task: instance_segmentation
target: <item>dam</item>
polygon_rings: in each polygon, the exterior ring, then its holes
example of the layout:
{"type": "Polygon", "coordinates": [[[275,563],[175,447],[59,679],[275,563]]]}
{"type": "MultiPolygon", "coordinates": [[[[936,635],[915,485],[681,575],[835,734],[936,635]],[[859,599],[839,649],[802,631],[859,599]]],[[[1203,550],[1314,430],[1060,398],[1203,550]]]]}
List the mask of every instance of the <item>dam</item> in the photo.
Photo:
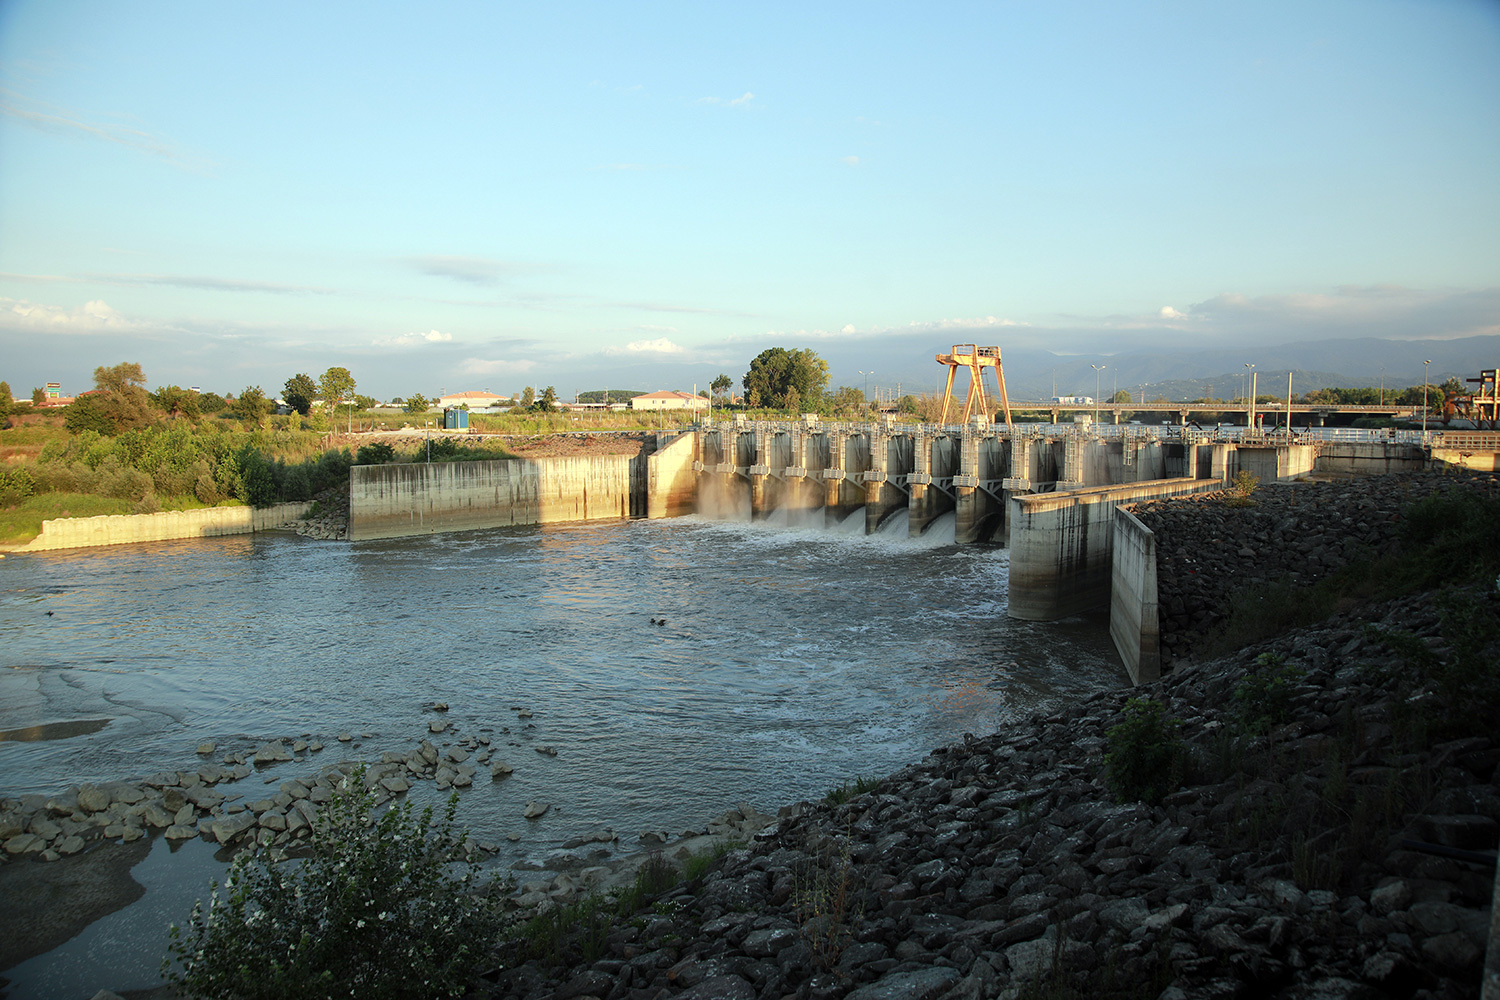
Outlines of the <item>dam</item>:
{"type": "Polygon", "coordinates": [[[872,422],[826,422],[809,414],[796,421],[706,421],[677,433],[658,435],[640,455],[355,467],[351,472],[349,539],[356,541],[486,527],[688,515],[743,523],[778,518],[791,527],[840,527],[874,535],[904,511],[907,534],[919,538],[941,518],[950,519],[957,545],[1004,544],[1009,550],[1008,616],[1027,621],[1054,621],[1109,604],[1124,590],[1138,595],[1123,616],[1137,623],[1116,640],[1128,669],[1144,648],[1149,668],[1154,593],[1139,562],[1123,582],[1113,565],[1118,508],[1132,503],[1219,490],[1244,471],[1264,482],[1289,481],[1309,475],[1358,476],[1417,469],[1443,461],[1490,468],[1500,449],[1500,434],[1465,434],[1451,443],[1440,433],[1310,431],[1294,435],[1162,425],[996,424],[981,416],[963,425],[908,424],[887,416],[872,422]]]}

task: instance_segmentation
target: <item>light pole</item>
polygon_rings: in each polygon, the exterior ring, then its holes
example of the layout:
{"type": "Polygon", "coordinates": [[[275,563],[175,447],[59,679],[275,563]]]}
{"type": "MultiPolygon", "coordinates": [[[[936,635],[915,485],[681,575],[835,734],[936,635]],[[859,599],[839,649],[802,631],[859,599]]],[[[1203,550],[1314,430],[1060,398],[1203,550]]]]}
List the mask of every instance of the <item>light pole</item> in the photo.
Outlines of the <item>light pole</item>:
{"type": "Polygon", "coordinates": [[[1424,383],[1423,406],[1423,418],[1422,429],[1425,441],[1427,431],[1428,393],[1429,378],[1428,375],[1428,367],[1431,363],[1431,358],[1424,361],[1424,383]]]}
{"type": "Polygon", "coordinates": [[[867,423],[868,417],[868,390],[869,376],[875,372],[871,371],[859,371],[859,374],[864,375],[864,396],[862,404],[863,418],[867,423]]]}
{"type": "Polygon", "coordinates": [[[1249,371],[1249,382],[1247,386],[1249,390],[1247,415],[1247,429],[1253,431],[1255,420],[1255,364],[1246,363],[1244,367],[1249,371]]]}
{"type": "Polygon", "coordinates": [[[1091,365],[1090,367],[1095,370],[1096,376],[1096,391],[1094,399],[1094,422],[1097,426],[1098,421],[1099,395],[1099,382],[1100,378],[1099,373],[1108,366],[1103,365],[1091,365]]]}
{"type": "Polygon", "coordinates": [[[1379,402],[1382,407],[1383,405],[1384,379],[1384,370],[1382,366],[1380,371],[1381,379],[1379,402]]]}

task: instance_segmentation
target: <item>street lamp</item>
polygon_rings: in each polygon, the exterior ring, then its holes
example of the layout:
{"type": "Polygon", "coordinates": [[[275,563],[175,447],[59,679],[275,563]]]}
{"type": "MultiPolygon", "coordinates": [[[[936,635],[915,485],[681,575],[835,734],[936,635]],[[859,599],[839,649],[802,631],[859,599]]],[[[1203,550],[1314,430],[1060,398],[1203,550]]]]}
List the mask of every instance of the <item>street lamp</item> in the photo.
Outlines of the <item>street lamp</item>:
{"type": "Polygon", "coordinates": [[[1096,376],[1096,391],[1094,399],[1094,422],[1097,426],[1098,420],[1099,398],[1099,372],[1108,367],[1104,365],[1091,365],[1090,367],[1095,370],[1096,376]]]}
{"type": "Polygon", "coordinates": [[[859,371],[859,373],[865,377],[864,382],[864,397],[862,402],[863,420],[868,421],[868,388],[869,376],[875,372],[871,371],[859,371]]]}
{"type": "Polygon", "coordinates": [[[1431,358],[1424,361],[1424,383],[1423,406],[1423,418],[1422,429],[1425,442],[1425,436],[1427,432],[1428,392],[1429,379],[1428,374],[1428,367],[1431,363],[1431,358]]]}
{"type": "Polygon", "coordinates": [[[1249,372],[1249,382],[1248,387],[1249,391],[1248,404],[1248,425],[1247,429],[1253,431],[1255,422],[1255,364],[1246,363],[1244,366],[1249,372]]]}

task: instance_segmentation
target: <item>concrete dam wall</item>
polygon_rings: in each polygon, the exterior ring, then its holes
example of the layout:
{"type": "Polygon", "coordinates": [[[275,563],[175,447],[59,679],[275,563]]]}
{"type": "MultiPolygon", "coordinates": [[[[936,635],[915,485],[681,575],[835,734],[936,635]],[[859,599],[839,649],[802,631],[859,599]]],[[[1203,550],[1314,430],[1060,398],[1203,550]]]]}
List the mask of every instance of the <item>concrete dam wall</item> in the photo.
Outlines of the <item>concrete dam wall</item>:
{"type": "Polygon", "coordinates": [[[40,534],[25,545],[17,546],[14,551],[42,551],[250,533],[278,528],[304,516],[310,503],[288,503],[260,509],[248,507],[221,507],[131,515],[112,515],[44,520],[40,534]]]}
{"type": "Polygon", "coordinates": [[[647,463],[644,456],[603,456],[358,466],[351,469],[349,537],[351,541],[502,526],[641,517],[647,515],[647,463]]]}

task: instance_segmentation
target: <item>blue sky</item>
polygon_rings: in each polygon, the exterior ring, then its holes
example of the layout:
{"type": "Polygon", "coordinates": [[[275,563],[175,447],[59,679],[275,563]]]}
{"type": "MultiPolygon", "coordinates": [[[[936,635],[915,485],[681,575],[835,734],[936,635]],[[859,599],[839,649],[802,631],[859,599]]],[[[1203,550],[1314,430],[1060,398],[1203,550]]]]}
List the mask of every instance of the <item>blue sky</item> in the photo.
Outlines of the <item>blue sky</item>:
{"type": "Polygon", "coordinates": [[[829,4],[187,4],[0,1],[0,373],[19,393],[50,380],[86,389],[94,365],[140,360],[152,383],[278,390],[290,375],[344,364],[375,397],[475,388],[703,388],[721,370],[737,380],[765,346],[812,347],[830,360],[836,383],[934,387],[942,378],[932,354],[958,341],[1086,355],[1372,337],[1443,340],[1500,332],[1500,4],[1480,2],[829,4]]]}

